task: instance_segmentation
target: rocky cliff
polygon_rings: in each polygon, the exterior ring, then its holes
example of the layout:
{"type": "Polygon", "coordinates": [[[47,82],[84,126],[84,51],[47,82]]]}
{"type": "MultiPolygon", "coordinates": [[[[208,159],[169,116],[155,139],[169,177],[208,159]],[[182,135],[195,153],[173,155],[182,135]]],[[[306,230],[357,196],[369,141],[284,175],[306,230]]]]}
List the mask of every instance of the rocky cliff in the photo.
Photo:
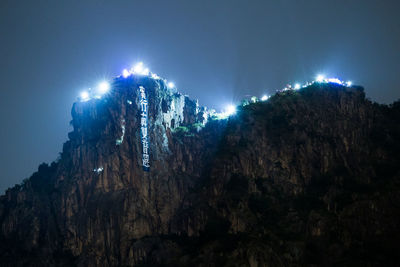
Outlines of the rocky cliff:
{"type": "Polygon", "coordinates": [[[259,102],[239,107],[237,114],[226,119],[218,119],[191,99],[167,88],[163,80],[139,76],[115,78],[110,93],[104,97],[74,104],[72,110],[72,130],[59,159],[50,165],[44,164],[24,183],[8,190],[0,200],[0,260],[2,266],[282,266],[354,266],[396,265],[400,259],[397,243],[400,237],[400,171],[400,106],[398,102],[388,106],[375,104],[366,99],[362,88],[316,83],[300,90],[291,90],[278,93],[265,102],[259,102]],[[150,171],[142,169],[141,116],[140,86],[147,90],[150,171]]]}

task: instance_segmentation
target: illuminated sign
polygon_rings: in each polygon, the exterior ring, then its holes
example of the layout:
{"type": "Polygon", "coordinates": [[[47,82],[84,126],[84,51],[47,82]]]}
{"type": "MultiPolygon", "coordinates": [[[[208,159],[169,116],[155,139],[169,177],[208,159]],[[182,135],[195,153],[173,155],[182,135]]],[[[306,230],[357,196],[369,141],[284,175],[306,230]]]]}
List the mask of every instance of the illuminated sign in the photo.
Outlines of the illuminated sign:
{"type": "Polygon", "coordinates": [[[148,101],[146,95],[145,89],[143,86],[139,86],[140,98],[140,131],[141,135],[142,151],[142,162],[143,170],[148,172],[150,168],[149,147],[148,123],[148,101]]]}

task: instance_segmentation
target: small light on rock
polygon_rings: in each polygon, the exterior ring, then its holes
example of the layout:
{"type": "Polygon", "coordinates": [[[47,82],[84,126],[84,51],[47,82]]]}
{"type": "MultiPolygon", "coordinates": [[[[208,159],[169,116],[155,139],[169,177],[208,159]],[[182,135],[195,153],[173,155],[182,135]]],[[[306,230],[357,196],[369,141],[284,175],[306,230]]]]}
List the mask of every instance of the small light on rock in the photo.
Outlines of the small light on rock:
{"type": "Polygon", "coordinates": [[[124,69],[122,73],[122,75],[125,79],[126,78],[130,76],[130,72],[126,69],[124,69]]]}
{"type": "Polygon", "coordinates": [[[236,113],[236,107],[234,105],[230,105],[226,107],[226,109],[225,114],[229,116],[236,113]]]}
{"type": "Polygon", "coordinates": [[[167,87],[171,89],[175,87],[175,84],[172,82],[168,82],[167,87]]]}
{"type": "Polygon", "coordinates": [[[103,171],[105,169],[103,167],[99,167],[99,168],[93,170],[94,172],[99,173],[103,171]]]}
{"type": "Polygon", "coordinates": [[[316,81],[321,83],[322,82],[324,81],[325,77],[324,75],[319,75],[316,77],[316,81]]]}

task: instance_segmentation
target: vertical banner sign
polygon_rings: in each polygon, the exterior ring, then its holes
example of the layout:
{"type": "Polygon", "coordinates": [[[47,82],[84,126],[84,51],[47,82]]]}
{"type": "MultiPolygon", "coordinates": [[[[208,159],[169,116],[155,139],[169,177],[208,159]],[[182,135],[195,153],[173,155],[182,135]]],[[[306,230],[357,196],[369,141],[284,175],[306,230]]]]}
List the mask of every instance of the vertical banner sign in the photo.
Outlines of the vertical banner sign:
{"type": "Polygon", "coordinates": [[[149,160],[149,146],[148,125],[148,101],[146,95],[145,89],[143,86],[139,86],[140,94],[140,102],[141,116],[140,120],[141,130],[142,156],[142,162],[143,170],[145,171],[149,171],[150,167],[149,160]]]}

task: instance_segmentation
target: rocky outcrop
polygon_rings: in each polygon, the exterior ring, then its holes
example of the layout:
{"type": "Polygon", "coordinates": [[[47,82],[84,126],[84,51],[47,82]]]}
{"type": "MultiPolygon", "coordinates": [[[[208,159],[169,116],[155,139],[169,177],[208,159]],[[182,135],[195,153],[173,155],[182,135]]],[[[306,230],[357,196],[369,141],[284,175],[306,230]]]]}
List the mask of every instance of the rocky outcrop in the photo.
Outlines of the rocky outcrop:
{"type": "Polygon", "coordinates": [[[8,190],[0,201],[0,260],[3,266],[72,266],[141,266],[145,265],[196,266],[225,266],[388,265],[395,265],[399,256],[395,243],[399,237],[400,209],[399,189],[400,106],[397,102],[391,106],[378,105],[366,100],[362,87],[350,88],[332,84],[314,84],[301,90],[280,92],[268,100],[240,107],[236,115],[224,120],[217,120],[195,101],[166,88],[164,81],[143,76],[114,79],[111,92],[103,98],[75,103],[72,109],[72,125],[74,129],[64,146],[60,159],[50,165],[42,164],[36,173],[22,184],[8,190]],[[149,102],[150,172],[142,169],[142,147],[140,141],[140,119],[139,86],[145,87],[149,102]]]}

